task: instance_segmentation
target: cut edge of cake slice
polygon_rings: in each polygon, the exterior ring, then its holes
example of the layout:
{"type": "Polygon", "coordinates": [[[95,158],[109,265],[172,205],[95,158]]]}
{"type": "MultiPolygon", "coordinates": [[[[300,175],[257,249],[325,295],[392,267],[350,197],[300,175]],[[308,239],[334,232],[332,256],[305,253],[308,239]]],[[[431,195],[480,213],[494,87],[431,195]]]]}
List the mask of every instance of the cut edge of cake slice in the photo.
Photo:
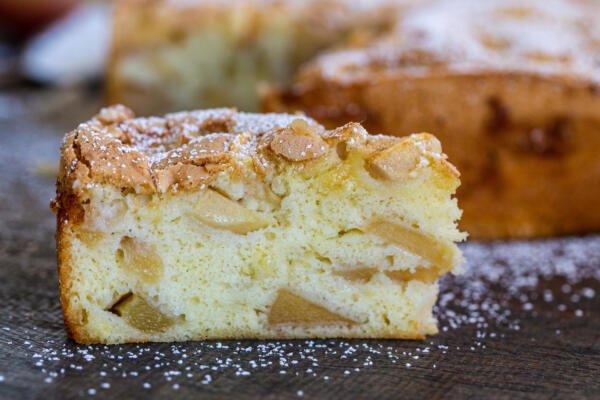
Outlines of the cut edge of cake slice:
{"type": "Polygon", "coordinates": [[[99,114],[64,137],[56,200],[52,203],[57,215],[57,243],[61,300],[68,334],[79,343],[112,343],[239,338],[420,338],[438,332],[432,310],[438,291],[437,280],[446,273],[459,272],[462,257],[456,243],[466,237],[455,225],[461,214],[453,195],[459,184],[459,174],[442,153],[439,141],[430,134],[415,134],[402,138],[368,134],[357,122],[330,131],[302,115],[241,113],[231,109],[213,109],[136,119],[128,108],[117,106],[101,110],[99,114]]]}

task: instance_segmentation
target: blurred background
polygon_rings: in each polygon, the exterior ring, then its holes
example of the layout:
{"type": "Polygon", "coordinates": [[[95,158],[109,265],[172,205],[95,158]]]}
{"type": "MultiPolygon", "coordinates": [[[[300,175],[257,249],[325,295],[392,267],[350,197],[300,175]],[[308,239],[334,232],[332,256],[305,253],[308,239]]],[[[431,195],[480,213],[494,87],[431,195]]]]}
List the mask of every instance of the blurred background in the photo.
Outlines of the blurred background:
{"type": "MultiPolygon", "coordinates": [[[[58,167],[59,147],[62,136],[79,122],[87,119],[96,112],[102,103],[100,80],[105,64],[109,40],[110,2],[67,0],[0,0],[0,156],[3,160],[1,179],[5,185],[3,192],[14,192],[15,188],[9,183],[16,179],[34,184],[38,180],[44,193],[39,202],[47,203],[53,195],[51,183],[55,177],[58,167]]],[[[20,213],[1,212],[3,217],[20,213]]],[[[12,199],[7,198],[5,204],[13,203],[14,193],[12,199]]]]}
{"type": "Polygon", "coordinates": [[[66,86],[96,80],[102,72],[107,54],[109,31],[109,4],[105,2],[66,0],[25,0],[21,1],[7,0],[0,0],[0,81],[4,87],[21,84],[25,82],[61,86],[66,86]]]}

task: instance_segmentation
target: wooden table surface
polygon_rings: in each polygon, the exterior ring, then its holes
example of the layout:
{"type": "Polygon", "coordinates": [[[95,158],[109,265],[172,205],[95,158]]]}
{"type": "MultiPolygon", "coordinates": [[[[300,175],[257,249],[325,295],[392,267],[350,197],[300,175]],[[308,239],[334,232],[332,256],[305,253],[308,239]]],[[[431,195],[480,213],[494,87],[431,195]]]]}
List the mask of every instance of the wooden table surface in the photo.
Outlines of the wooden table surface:
{"type": "Polygon", "coordinates": [[[0,399],[97,397],[104,398],[224,398],[507,398],[553,398],[557,399],[600,398],[600,235],[528,242],[470,243],[462,245],[467,259],[464,276],[444,278],[436,313],[440,321],[440,334],[421,342],[388,340],[250,341],[199,342],[116,346],[80,346],[68,340],[63,329],[58,298],[54,238],[54,217],[47,206],[54,193],[53,175],[62,134],[93,114],[99,104],[95,93],[69,91],[55,92],[38,89],[9,89],[0,92],[0,380],[0,399]]]}

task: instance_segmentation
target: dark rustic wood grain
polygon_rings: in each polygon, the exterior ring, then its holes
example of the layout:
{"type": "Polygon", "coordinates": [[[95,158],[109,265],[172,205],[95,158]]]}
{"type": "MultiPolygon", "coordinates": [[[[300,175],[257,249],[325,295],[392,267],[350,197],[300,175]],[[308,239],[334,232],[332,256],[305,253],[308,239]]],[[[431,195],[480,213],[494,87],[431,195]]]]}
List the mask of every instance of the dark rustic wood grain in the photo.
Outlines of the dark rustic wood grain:
{"type": "MultiPolygon", "coordinates": [[[[534,285],[511,290],[509,277],[497,283],[487,283],[483,292],[478,294],[466,277],[445,279],[441,292],[455,294],[455,299],[445,299],[437,310],[443,332],[423,342],[407,341],[284,341],[276,343],[254,341],[204,342],[96,347],[79,346],[66,339],[58,299],[54,239],[54,219],[47,205],[54,191],[52,178],[46,177],[37,164],[57,162],[58,148],[62,133],[93,113],[98,104],[95,93],[67,92],[58,93],[29,89],[0,92],[0,366],[0,399],[97,397],[106,398],[300,398],[440,398],[557,399],[600,398],[600,285],[594,274],[562,277],[554,273],[534,285]],[[261,343],[277,349],[269,353],[260,348],[261,343]],[[264,361],[265,366],[251,367],[255,360],[264,361]],[[281,365],[281,358],[298,363],[281,365]],[[453,319],[473,319],[456,324],[453,319]],[[203,382],[207,374],[211,375],[210,383],[203,382]],[[239,375],[240,369],[235,364],[250,375],[239,375]],[[466,299],[459,299],[467,287],[466,299]]],[[[583,270],[600,270],[598,258],[578,258],[577,251],[569,250],[562,254],[560,241],[555,255],[583,270]]],[[[577,246],[599,248],[600,236],[576,239],[577,246]]],[[[540,263],[547,262],[547,253],[540,252],[540,263]]],[[[517,268],[508,260],[506,270],[517,268]]],[[[486,249],[511,244],[491,244],[486,249]]]]}

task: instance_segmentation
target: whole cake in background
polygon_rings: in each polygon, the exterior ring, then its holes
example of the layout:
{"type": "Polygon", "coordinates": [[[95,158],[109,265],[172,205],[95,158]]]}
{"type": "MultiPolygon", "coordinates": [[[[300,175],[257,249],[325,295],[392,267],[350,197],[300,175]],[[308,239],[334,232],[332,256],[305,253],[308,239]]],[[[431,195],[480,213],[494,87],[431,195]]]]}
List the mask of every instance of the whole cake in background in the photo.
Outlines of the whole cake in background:
{"type": "Polygon", "coordinates": [[[164,117],[134,118],[130,109],[120,106],[108,108],[64,137],[55,203],[61,300],[66,327],[71,337],[82,343],[111,343],[230,338],[421,338],[438,330],[432,311],[438,292],[437,280],[445,274],[460,271],[462,256],[455,243],[465,238],[456,225],[461,213],[453,196],[459,184],[458,172],[446,159],[438,140],[430,134],[414,134],[402,138],[368,134],[361,125],[353,122],[329,131],[309,118],[283,114],[247,114],[224,108],[171,114],[164,117]]]}
{"type": "Polygon", "coordinates": [[[247,110],[257,108],[259,83],[268,81],[278,88],[264,90],[264,110],[280,112],[302,111],[330,128],[352,121],[362,122],[370,131],[396,135],[425,130],[435,133],[442,141],[451,160],[462,172],[463,182],[458,195],[465,213],[460,225],[476,238],[532,237],[600,231],[600,161],[600,29],[597,20],[600,10],[600,2],[589,0],[472,1],[468,0],[350,2],[346,1],[154,1],[128,0],[117,5],[113,51],[108,76],[108,98],[123,103],[142,113],[206,106],[236,106],[247,110]],[[300,67],[293,86],[288,84],[291,75],[300,67]]]}

